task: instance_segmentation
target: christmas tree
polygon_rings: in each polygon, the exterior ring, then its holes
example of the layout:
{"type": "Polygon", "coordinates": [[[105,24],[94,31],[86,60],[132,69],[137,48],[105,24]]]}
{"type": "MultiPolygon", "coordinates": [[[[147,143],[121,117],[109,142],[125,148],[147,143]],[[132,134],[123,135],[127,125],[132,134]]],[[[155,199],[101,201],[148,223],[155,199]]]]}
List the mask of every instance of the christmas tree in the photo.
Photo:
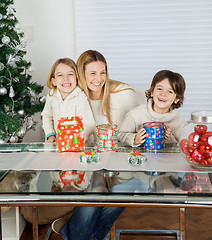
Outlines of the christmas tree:
{"type": "Polygon", "coordinates": [[[29,73],[32,64],[24,59],[26,52],[26,42],[24,39],[24,34],[21,30],[18,20],[15,16],[15,10],[13,7],[14,0],[1,0],[0,5],[0,142],[16,142],[20,141],[28,130],[33,129],[36,123],[32,117],[36,112],[40,112],[43,108],[43,104],[45,101],[44,96],[39,99],[38,95],[43,91],[43,86],[31,81],[31,76],[29,73]]]}

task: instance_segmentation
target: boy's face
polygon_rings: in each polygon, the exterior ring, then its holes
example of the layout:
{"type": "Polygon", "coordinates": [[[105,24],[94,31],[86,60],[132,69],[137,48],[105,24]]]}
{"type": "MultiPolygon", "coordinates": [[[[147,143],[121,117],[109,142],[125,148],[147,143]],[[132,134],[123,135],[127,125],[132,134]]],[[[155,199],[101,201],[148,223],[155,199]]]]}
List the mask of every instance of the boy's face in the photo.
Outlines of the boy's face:
{"type": "Polygon", "coordinates": [[[56,67],[55,72],[55,76],[56,77],[52,78],[52,84],[57,87],[58,91],[59,90],[63,100],[74,90],[77,84],[75,71],[69,66],[65,64],[61,63],[56,67]]]}
{"type": "Polygon", "coordinates": [[[158,113],[165,113],[169,112],[170,108],[174,101],[176,103],[180,100],[176,98],[176,95],[170,84],[168,79],[166,77],[165,79],[158,83],[156,85],[151,95],[153,98],[153,110],[158,113]]]}

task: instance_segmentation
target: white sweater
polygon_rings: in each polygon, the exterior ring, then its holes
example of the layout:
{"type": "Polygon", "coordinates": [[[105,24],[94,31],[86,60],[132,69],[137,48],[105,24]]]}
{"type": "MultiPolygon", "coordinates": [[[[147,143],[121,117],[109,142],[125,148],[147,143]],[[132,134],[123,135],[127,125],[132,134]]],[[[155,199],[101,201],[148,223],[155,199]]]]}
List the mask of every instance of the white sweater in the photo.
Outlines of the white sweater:
{"type": "MultiPolygon", "coordinates": [[[[118,127],[119,128],[127,113],[133,108],[141,104],[141,100],[137,94],[131,87],[125,84],[121,84],[117,89],[117,90],[121,90],[125,89],[130,88],[130,89],[110,94],[111,100],[111,115],[112,123],[117,125],[118,127]]],[[[91,104],[93,111],[95,117],[96,125],[108,123],[107,117],[101,113],[101,100],[91,100],[91,104]]]]}
{"type": "Polygon", "coordinates": [[[49,93],[47,96],[46,102],[43,110],[41,114],[42,116],[44,130],[46,135],[50,134],[51,133],[55,133],[57,136],[57,130],[58,120],[62,118],[62,117],[81,116],[83,117],[83,121],[85,132],[85,141],[88,139],[89,135],[93,133],[95,130],[95,123],[92,112],[89,105],[87,98],[84,92],[78,87],[76,87],[68,96],[65,100],[63,100],[59,91],[56,92],[53,96],[49,96],[49,93]]]}
{"type": "Polygon", "coordinates": [[[152,101],[151,99],[145,104],[143,104],[131,110],[126,116],[119,130],[119,140],[126,143],[131,146],[133,146],[134,139],[137,132],[144,126],[141,125],[145,122],[149,122],[156,121],[162,122],[166,125],[172,128],[172,133],[171,138],[170,138],[164,141],[167,143],[173,142],[177,142],[179,141],[180,133],[181,129],[182,117],[181,113],[175,109],[170,111],[170,112],[164,114],[160,114],[156,112],[152,109],[152,101]]]}

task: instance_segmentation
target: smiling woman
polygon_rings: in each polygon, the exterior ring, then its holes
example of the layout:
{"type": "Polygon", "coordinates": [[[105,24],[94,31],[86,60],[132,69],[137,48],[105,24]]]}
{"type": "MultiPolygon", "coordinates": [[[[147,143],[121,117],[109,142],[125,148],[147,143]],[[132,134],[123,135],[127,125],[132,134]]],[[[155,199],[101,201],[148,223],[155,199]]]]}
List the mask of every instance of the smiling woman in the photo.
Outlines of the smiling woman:
{"type": "Polygon", "coordinates": [[[80,55],[77,61],[77,67],[79,75],[79,85],[84,92],[85,92],[92,107],[96,123],[96,125],[107,123],[112,124],[116,124],[118,128],[125,115],[129,110],[138,105],[139,105],[141,100],[131,86],[122,82],[116,81],[109,78],[108,68],[106,60],[103,55],[99,52],[94,50],[87,50],[80,55]]]}

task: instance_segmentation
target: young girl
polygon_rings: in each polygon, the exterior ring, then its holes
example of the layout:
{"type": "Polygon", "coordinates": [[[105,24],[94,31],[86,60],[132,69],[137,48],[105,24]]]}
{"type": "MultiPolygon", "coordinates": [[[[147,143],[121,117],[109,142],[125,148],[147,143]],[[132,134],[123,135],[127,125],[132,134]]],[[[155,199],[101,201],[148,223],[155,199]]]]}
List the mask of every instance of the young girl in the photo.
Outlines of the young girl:
{"type": "MultiPolygon", "coordinates": [[[[58,120],[64,117],[79,116],[83,116],[83,121],[85,136],[85,142],[89,137],[95,130],[95,123],[92,111],[91,111],[89,103],[85,94],[77,85],[78,81],[78,74],[76,65],[74,61],[68,58],[61,58],[56,61],[53,65],[51,69],[50,73],[47,79],[47,85],[50,90],[47,96],[46,103],[41,115],[42,115],[43,125],[46,137],[46,142],[55,142],[57,138],[57,130],[58,120]]],[[[81,191],[85,190],[89,186],[92,176],[92,172],[85,172],[82,183],[70,186],[68,191],[81,191]]],[[[61,191],[59,172],[52,172],[50,173],[53,183],[52,189],[56,191],[61,191]]],[[[73,210],[73,207],[69,207],[65,208],[61,208],[57,215],[54,207],[55,214],[55,218],[53,220],[64,215],[73,210]]]]}
{"type": "MultiPolygon", "coordinates": [[[[163,122],[165,126],[164,136],[165,140],[165,143],[178,142],[179,140],[180,133],[182,121],[182,116],[180,112],[176,110],[178,108],[182,106],[184,98],[184,94],[186,87],[184,79],[180,74],[167,70],[164,70],[157,72],[152,81],[150,89],[146,91],[147,103],[139,106],[130,111],[126,116],[120,128],[119,133],[119,140],[128,144],[132,146],[138,146],[144,144],[146,136],[146,132],[142,125],[145,122],[151,122],[156,121],[163,122]]],[[[149,182],[150,188],[154,189],[154,182],[159,176],[148,176],[146,173],[136,172],[134,176],[142,180],[149,182]]],[[[174,178],[178,178],[176,175],[174,178]]]]}
{"type": "Polygon", "coordinates": [[[47,96],[46,103],[44,108],[41,114],[42,116],[44,130],[46,137],[47,142],[56,142],[58,120],[62,118],[62,117],[81,116],[83,117],[83,123],[85,131],[85,142],[91,134],[95,131],[95,123],[92,112],[89,105],[87,98],[83,91],[77,86],[78,76],[76,65],[72,59],[66,58],[61,58],[56,61],[53,65],[51,69],[50,73],[47,79],[47,85],[50,90],[47,96]]]}

